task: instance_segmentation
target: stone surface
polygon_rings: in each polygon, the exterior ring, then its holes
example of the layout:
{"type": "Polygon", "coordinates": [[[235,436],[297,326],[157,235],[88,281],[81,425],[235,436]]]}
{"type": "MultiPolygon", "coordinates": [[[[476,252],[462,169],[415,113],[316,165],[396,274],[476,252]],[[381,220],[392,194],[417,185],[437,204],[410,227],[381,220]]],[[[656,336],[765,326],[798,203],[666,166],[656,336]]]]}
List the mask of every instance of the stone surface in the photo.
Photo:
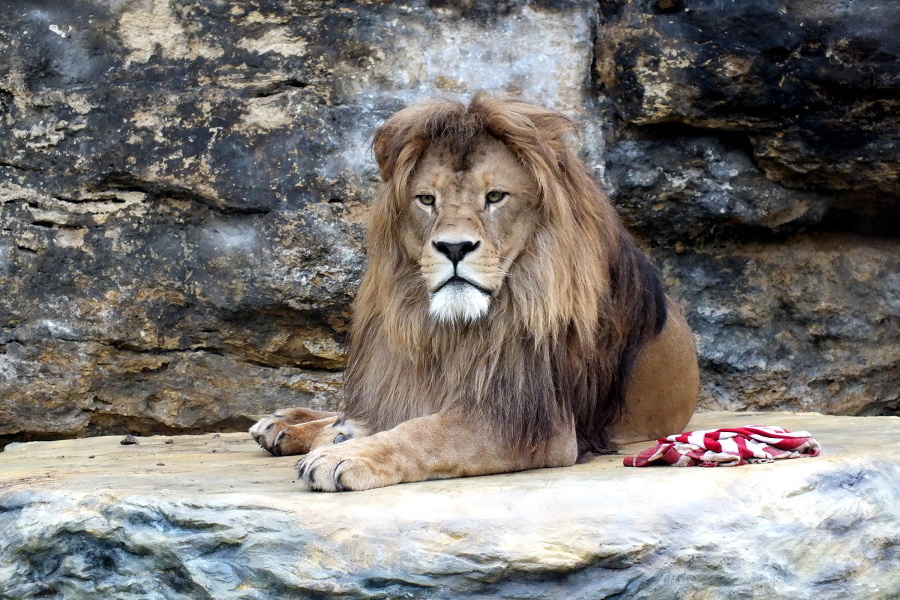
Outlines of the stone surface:
{"type": "Polygon", "coordinates": [[[896,240],[900,238],[897,5],[889,0],[846,3],[692,0],[515,0],[503,3],[249,0],[234,6],[215,0],[16,0],[0,16],[0,211],[0,437],[0,446],[8,441],[133,432],[145,434],[243,429],[254,414],[292,405],[337,406],[348,313],[364,260],[363,223],[377,175],[368,150],[372,129],[402,104],[436,93],[468,95],[479,89],[510,93],[560,109],[576,119],[584,156],[611,193],[622,216],[654,257],[698,333],[706,408],[800,408],[851,414],[897,414],[900,335],[896,240]]]}
{"type": "Polygon", "coordinates": [[[623,217],[646,242],[673,295],[685,306],[698,343],[704,386],[700,405],[708,409],[787,408],[842,414],[896,414],[900,395],[900,287],[897,240],[900,235],[900,124],[897,107],[900,6],[868,0],[854,3],[784,2],[648,1],[614,0],[600,3],[602,16],[596,47],[596,73],[601,113],[606,117],[605,181],[623,217]]]}
{"type": "Polygon", "coordinates": [[[900,176],[900,101],[897,94],[900,87],[898,28],[900,5],[874,0],[838,4],[804,0],[786,3],[768,0],[747,3],[710,0],[610,0],[599,3],[607,19],[598,40],[598,80],[611,95],[622,121],[636,125],[675,123],[697,129],[734,133],[746,144],[768,178],[791,186],[847,190],[872,191],[896,200],[900,176]]]}
{"type": "Polygon", "coordinates": [[[816,233],[797,235],[779,243],[751,242],[683,248],[679,253],[657,248],[652,254],[671,293],[689,308],[688,315],[698,346],[702,371],[701,409],[736,410],[749,406],[762,410],[785,409],[856,415],[894,414],[900,402],[900,240],[816,233]]]}
{"type": "MultiPolygon", "coordinates": [[[[812,432],[824,447],[821,457],[731,468],[624,468],[621,456],[606,456],[572,468],[396,486],[377,490],[330,495],[300,491],[293,479],[293,458],[272,458],[242,434],[142,438],[137,446],[120,446],[120,436],[15,445],[0,456],[0,598],[117,598],[122,599],[249,598],[652,598],[895,599],[900,593],[900,447],[897,417],[834,417],[809,414],[708,413],[695,416],[692,428],[765,423],[812,432]]],[[[622,450],[631,453],[646,446],[638,443],[622,450]]]]}
{"type": "Polygon", "coordinates": [[[765,0],[750,3],[703,0],[613,0],[600,2],[602,16],[596,48],[596,82],[606,125],[606,181],[627,220],[656,240],[757,236],[806,228],[896,237],[900,234],[900,119],[898,115],[900,6],[873,0],[838,5],[804,0],[788,3],[765,0]]]}

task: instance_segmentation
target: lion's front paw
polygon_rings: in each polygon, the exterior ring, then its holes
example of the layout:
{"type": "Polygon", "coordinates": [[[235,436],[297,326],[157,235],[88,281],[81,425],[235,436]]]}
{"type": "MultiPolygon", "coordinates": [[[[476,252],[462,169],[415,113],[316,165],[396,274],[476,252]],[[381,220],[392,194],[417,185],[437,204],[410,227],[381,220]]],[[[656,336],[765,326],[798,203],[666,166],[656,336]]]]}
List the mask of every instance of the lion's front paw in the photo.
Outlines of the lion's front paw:
{"type": "Polygon", "coordinates": [[[369,489],[399,483],[402,479],[396,472],[392,472],[388,460],[381,460],[365,455],[365,439],[360,440],[349,440],[338,445],[321,447],[315,449],[297,463],[298,478],[309,490],[336,492],[369,489]]]}
{"type": "Polygon", "coordinates": [[[249,431],[254,440],[264,449],[276,456],[280,456],[284,454],[281,445],[290,424],[275,414],[273,414],[258,421],[249,431]]]}
{"type": "Polygon", "coordinates": [[[321,430],[334,422],[335,417],[331,416],[316,419],[314,415],[306,414],[314,412],[306,409],[289,409],[284,411],[280,411],[262,419],[253,426],[249,431],[254,440],[264,449],[276,456],[282,456],[302,454],[309,452],[313,442],[321,430]]]}

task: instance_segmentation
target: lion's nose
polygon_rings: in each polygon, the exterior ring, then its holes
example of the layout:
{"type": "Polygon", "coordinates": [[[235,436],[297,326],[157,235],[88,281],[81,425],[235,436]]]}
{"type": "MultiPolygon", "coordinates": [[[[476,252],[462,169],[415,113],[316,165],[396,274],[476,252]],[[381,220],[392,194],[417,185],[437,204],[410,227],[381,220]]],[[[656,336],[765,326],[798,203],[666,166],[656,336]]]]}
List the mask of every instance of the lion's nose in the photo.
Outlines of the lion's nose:
{"type": "Polygon", "coordinates": [[[481,245],[479,241],[473,242],[469,241],[453,242],[438,241],[432,243],[435,249],[444,255],[455,265],[463,259],[465,255],[477,249],[481,245]]]}

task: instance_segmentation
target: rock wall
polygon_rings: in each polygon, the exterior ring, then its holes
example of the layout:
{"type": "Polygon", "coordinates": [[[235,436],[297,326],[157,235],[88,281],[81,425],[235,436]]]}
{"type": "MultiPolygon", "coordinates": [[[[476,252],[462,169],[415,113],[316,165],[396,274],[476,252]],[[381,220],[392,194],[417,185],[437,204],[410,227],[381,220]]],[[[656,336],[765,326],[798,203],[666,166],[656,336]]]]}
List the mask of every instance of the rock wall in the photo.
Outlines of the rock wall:
{"type": "Polygon", "coordinates": [[[811,409],[838,414],[895,414],[900,406],[900,72],[900,4],[873,0],[839,4],[800,0],[788,3],[657,0],[642,2],[601,2],[595,80],[602,103],[607,144],[605,180],[622,214],[650,246],[672,289],[686,307],[698,339],[704,378],[702,407],[811,409]]]}
{"type": "Polygon", "coordinates": [[[362,223],[376,178],[368,147],[371,130],[399,106],[436,92],[466,96],[479,88],[514,94],[564,110],[580,124],[583,155],[609,190],[629,226],[655,260],[697,333],[703,371],[705,408],[801,408],[848,414],[896,414],[900,405],[900,121],[898,114],[900,8],[887,0],[871,0],[825,9],[813,1],[736,3],[678,0],[629,2],[566,0],[490,4],[421,0],[405,3],[139,0],[16,1],[0,17],[0,230],[0,441],[131,431],[147,434],[246,428],[254,415],[285,405],[335,406],[350,305],[364,260],[362,223]]]}

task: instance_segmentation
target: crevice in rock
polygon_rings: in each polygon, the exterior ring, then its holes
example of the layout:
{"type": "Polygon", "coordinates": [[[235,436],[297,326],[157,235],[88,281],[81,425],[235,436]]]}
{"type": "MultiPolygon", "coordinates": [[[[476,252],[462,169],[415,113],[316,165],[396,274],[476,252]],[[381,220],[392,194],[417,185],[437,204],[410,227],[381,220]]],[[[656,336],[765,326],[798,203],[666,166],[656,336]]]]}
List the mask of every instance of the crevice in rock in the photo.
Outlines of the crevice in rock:
{"type": "Polygon", "coordinates": [[[344,362],[336,359],[323,358],[313,355],[308,358],[299,359],[292,357],[271,352],[267,352],[265,357],[261,357],[257,354],[251,357],[249,352],[243,352],[239,349],[228,355],[246,364],[262,368],[276,370],[284,368],[291,369],[302,369],[306,371],[319,371],[325,373],[339,373],[344,371],[344,362]]]}
{"type": "Polygon", "coordinates": [[[882,202],[856,202],[845,200],[837,202],[830,207],[819,222],[808,227],[806,231],[829,233],[850,233],[869,237],[890,238],[900,238],[900,203],[882,202]]]}
{"type": "MultiPolygon", "coordinates": [[[[120,414],[104,410],[92,412],[84,429],[78,436],[70,435],[68,439],[81,436],[114,435],[129,435],[142,436],[165,435],[196,435],[216,432],[220,433],[245,431],[253,425],[254,421],[248,417],[240,416],[232,416],[214,421],[197,423],[192,426],[180,426],[167,423],[148,415],[132,415],[120,414]]],[[[55,438],[45,439],[59,439],[66,436],[57,434],[55,438]]],[[[14,441],[27,441],[25,440],[10,440],[14,441]]]]}
{"type": "Polygon", "coordinates": [[[0,167],[10,168],[14,170],[21,171],[29,173],[44,173],[45,171],[41,169],[36,167],[17,164],[8,161],[0,160],[0,167]]]}
{"type": "Polygon", "coordinates": [[[18,443],[38,441],[52,441],[68,439],[76,439],[78,435],[67,432],[53,432],[27,431],[8,434],[0,434],[0,452],[4,451],[6,446],[14,443],[18,443]]]}
{"type": "Polygon", "coordinates": [[[53,196],[54,200],[64,203],[81,205],[95,202],[99,199],[102,199],[104,203],[115,204],[126,204],[130,201],[120,196],[124,192],[135,191],[119,188],[112,188],[108,190],[88,199],[63,196],[53,196]]]}
{"type": "Polygon", "coordinates": [[[277,81],[267,85],[256,88],[249,89],[253,98],[263,98],[278,95],[293,90],[301,90],[308,89],[312,85],[295,78],[282,81],[277,81]]]}
{"type": "Polygon", "coordinates": [[[600,3],[592,6],[590,10],[589,24],[591,33],[589,62],[588,66],[587,83],[587,89],[597,92],[601,91],[603,87],[597,67],[600,39],[600,23],[601,19],[600,8],[600,3]]]}
{"type": "Polygon", "coordinates": [[[634,124],[627,127],[624,132],[626,138],[648,140],[662,142],[681,139],[700,138],[715,138],[726,147],[741,151],[748,155],[755,164],[753,149],[753,144],[750,138],[752,132],[740,129],[729,130],[710,127],[704,127],[678,121],[665,121],[640,125],[634,124]]]}
{"type": "Polygon", "coordinates": [[[218,197],[207,195],[185,187],[143,180],[129,173],[114,173],[106,175],[102,178],[98,187],[100,192],[138,192],[146,194],[153,200],[164,197],[198,203],[224,215],[242,215],[267,214],[271,212],[269,209],[256,206],[241,207],[232,205],[218,197]]]}
{"type": "Polygon", "coordinates": [[[259,367],[273,370],[282,368],[287,365],[285,365],[266,362],[258,359],[243,358],[242,360],[248,364],[259,367]]]}
{"type": "Polygon", "coordinates": [[[82,229],[81,226],[65,223],[42,219],[31,221],[30,225],[44,229],[56,230],[65,229],[73,230],[82,229]]]}
{"type": "Polygon", "coordinates": [[[88,339],[83,339],[79,340],[67,340],[79,343],[95,343],[118,350],[137,354],[156,355],[160,356],[172,354],[177,354],[204,353],[219,356],[224,356],[227,354],[221,348],[205,346],[200,346],[185,348],[168,349],[143,347],[134,344],[126,340],[110,340],[88,339]]]}

